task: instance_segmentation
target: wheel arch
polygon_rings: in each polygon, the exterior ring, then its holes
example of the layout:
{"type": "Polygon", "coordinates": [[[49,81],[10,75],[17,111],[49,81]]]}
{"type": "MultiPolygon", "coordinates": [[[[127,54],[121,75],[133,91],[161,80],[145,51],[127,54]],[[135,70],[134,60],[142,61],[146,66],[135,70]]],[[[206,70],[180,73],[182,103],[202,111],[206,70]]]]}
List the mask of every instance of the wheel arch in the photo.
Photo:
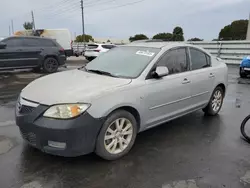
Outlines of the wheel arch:
{"type": "Polygon", "coordinates": [[[48,54],[50,55],[45,55],[43,61],[43,62],[48,58],[54,58],[58,61],[59,61],[58,57],[55,55],[48,54]]]}
{"type": "Polygon", "coordinates": [[[109,112],[107,116],[108,116],[114,112],[119,110],[123,110],[127,111],[132,114],[135,118],[136,119],[138,128],[138,132],[140,131],[141,125],[141,118],[140,114],[137,109],[131,106],[127,105],[123,106],[121,106],[114,109],[110,112],[109,112]]]}
{"type": "Polygon", "coordinates": [[[223,95],[225,95],[222,97],[225,97],[226,92],[226,88],[225,84],[221,83],[219,84],[214,88],[221,87],[223,91],[223,95]]]}

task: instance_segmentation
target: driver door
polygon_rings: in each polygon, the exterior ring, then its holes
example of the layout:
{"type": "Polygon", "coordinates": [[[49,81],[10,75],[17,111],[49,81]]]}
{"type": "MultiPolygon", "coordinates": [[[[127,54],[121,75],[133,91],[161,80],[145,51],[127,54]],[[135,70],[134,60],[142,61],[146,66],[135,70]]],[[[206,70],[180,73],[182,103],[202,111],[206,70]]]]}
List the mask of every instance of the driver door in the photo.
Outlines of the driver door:
{"type": "Polygon", "coordinates": [[[187,52],[187,48],[176,48],[169,51],[161,58],[157,64],[157,66],[166,66],[169,71],[169,75],[158,79],[152,78],[146,80],[145,95],[145,102],[147,110],[145,117],[145,128],[149,128],[155,126],[173,118],[181,115],[187,112],[191,105],[190,76],[189,66],[187,52]]]}

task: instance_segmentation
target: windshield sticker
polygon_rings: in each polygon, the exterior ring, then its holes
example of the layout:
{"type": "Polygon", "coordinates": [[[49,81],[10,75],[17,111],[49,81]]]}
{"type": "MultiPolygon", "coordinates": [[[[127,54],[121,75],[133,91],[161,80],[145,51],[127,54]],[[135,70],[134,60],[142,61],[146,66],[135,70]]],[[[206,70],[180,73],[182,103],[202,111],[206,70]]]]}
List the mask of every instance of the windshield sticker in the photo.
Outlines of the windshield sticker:
{"type": "Polygon", "coordinates": [[[149,56],[150,57],[154,56],[155,53],[147,51],[137,51],[136,54],[139,55],[149,56]]]}

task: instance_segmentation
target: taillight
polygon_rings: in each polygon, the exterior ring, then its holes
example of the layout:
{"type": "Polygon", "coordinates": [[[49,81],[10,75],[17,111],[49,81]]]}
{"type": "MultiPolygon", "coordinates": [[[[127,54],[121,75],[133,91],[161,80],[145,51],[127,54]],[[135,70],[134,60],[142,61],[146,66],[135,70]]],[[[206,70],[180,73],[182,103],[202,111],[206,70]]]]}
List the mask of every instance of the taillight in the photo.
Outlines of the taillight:
{"type": "Polygon", "coordinates": [[[64,48],[62,48],[58,51],[60,52],[64,52],[64,48]]]}
{"type": "Polygon", "coordinates": [[[100,50],[98,48],[97,50],[93,50],[96,52],[100,52],[100,50]]]}

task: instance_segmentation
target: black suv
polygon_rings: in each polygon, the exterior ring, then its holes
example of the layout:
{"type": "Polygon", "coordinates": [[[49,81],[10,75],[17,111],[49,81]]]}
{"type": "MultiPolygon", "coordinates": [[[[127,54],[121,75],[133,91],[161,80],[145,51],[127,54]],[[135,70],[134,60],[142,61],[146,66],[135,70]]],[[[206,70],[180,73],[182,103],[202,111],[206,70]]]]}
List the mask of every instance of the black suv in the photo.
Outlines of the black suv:
{"type": "Polygon", "coordinates": [[[47,38],[35,37],[10,37],[5,39],[0,42],[0,70],[23,69],[29,68],[33,68],[34,70],[39,71],[42,69],[47,73],[52,73],[57,71],[58,67],[64,65],[66,60],[65,51],[55,40],[47,38]]]}

